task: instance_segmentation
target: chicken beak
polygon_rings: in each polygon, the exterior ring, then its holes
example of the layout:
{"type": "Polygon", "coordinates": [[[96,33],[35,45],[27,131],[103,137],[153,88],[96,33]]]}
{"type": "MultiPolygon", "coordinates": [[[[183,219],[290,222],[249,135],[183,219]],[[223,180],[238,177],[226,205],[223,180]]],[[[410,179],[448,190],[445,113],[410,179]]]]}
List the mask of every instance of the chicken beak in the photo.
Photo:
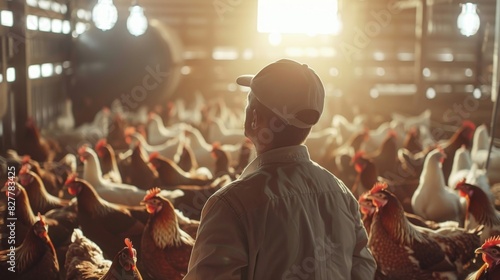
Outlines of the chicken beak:
{"type": "Polygon", "coordinates": [[[480,254],[485,252],[482,248],[478,248],[474,251],[475,253],[476,254],[480,254]]]}

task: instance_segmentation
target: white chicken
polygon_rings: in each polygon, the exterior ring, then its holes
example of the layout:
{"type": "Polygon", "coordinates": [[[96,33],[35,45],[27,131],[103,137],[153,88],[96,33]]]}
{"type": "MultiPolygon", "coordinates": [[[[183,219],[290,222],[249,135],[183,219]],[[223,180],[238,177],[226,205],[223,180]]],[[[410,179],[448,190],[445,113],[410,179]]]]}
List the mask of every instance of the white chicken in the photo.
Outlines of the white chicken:
{"type": "Polygon", "coordinates": [[[185,124],[181,123],[165,127],[163,121],[159,115],[155,113],[150,112],[148,116],[147,131],[147,138],[148,136],[147,142],[151,145],[157,145],[162,144],[171,139],[175,137],[182,131],[185,129],[185,124]]]}
{"type": "Polygon", "coordinates": [[[246,136],[244,134],[244,129],[231,129],[227,128],[221,119],[217,118],[210,121],[208,126],[207,139],[206,139],[208,143],[219,142],[222,144],[236,145],[241,143],[245,140],[246,136]]]}
{"type": "MultiPolygon", "coordinates": [[[[186,136],[189,140],[191,145],[192,150],[200,167],[207,167],[212,172],[214,172],[215,164],[215,158],[211,155],[212,149],[212,145],[207,143],[205,139],[199,130],[195,128],[191,127],[186,130],[186,136]]],[[[231,159],[238,159],[240,154],[241,146],[243,142],[237,145],[233,145],[227,144],[221,145],[222,150],[226,151],[229,154],[231,159]]]]}
{"type": "Polygon", "coordinates": [[[156,152],[163,156],[167,158],[172,159],[177,151],[178,145],[182,142],[184,137],[184,133],[178,133],[178,135],[160,144],[156,145],[150,145],[146,140],[143,135],[137,132],[133,132],[125,136],[130,139],[130,148],[137,146],[140,142],[141,147],[149,154],[156,152]]]}
{"type": "Polygon", "coordinates": [[[330,147],[332,143],[338,135],[337,129],[333,128],[327,128],[317,131],[311,132],[306,141],[305,144],[308,148],[310,155],[311,159],[317,162],[321,160],[325,153],[328,147],[330,147]]]}
{"type": "Polygon", "coordinates": [[[446,155],[439,149],[433,149],[427,156],[424,162],[423,170],[420,176],[419,184],[412,196],[411,203],[414,213],[425,219],[438,222],[455,221],[462,224],[464,220],[464,216],[466,205],[466,201],[462,198],[452,189],[446,185],[441,164],[446,155]]]}
{"type": "Polygon", "coordinates": [[[464,145],[456,151],[453,163],[452,171],[448,180],[448,187],[453,188],[466,177],[466,181],[481,188],[486,194],[488,196],[492,203],[494,203],[494,196],[490,188],[490,186],[486,171],[486,170],[478,167],[476,163],[472,163],[470,152],[464,145]]]}
{"type": "MultiPolygon", "coordinates": [[[[97,155],[93,149],[85,145],[79,148],[78,152],[81,159],[84,163],[83,173],[82,178],[91,184],[100,196],[107,201],[119,204],[132,206],[139,205],[147,192],[129,184],[117,183],[106,180],[102,177],[102,172],[97,155]]],[[[167,198],[172,201],[176,198],[184,195],[184,191],[178,190],[169,191],[167,190],[162,190],[163,195],[167,198]]]]}
{"type": "Polygon", "coordinates": [[[392,119],[395,121],[405,124],[405,130],[408,131],[413,127],[418,127],[423,126],[427,128],[430,128],[430,124],[431,110],[427,109],[420,114],[416,116],[405,116],[398,113],[392,113],[392,119]]]}
{"type": "MultiPolygon", "coordinates": [[[[488,154],[489,144],[490,140],[490,136],[486,125],[482,124],[476,128],[474,134],[472,147],[471,152],[472,161],[482,168],[485,167],[486,162],[488,154]]],[[[493,184],[500,183],[500,148],[493,146],[491,151],[489,163],[487,172],[490,183],[493,184]]]]}

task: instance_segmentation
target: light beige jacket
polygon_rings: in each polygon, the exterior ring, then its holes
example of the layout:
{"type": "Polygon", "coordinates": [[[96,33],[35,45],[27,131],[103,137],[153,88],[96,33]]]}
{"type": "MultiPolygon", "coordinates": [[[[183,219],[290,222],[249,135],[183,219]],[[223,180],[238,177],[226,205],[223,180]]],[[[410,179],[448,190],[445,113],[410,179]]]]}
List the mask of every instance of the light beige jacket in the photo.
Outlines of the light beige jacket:
{"type": "Polygon", "coordinates": [[[184,279],[189,280],[215,279],[228,280],[234,279],[277,280],[284,279],[373,280],[376,264],[367,246],[367,234],[361,220],[358,203],[348,188],[328,171],[311,161],[306,147],[301,145],[275,149],[260,155],[248,166],[239,179],[216,192],[206,203],[203,210],[197,238],[190,260],[188,272],[184,279]]]}

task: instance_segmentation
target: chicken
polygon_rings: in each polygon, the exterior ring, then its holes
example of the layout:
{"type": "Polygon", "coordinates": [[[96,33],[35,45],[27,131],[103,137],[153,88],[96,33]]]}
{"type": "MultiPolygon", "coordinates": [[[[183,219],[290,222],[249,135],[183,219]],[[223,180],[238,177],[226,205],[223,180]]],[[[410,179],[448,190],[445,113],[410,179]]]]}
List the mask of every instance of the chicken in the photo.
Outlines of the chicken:
{"type": "Polygon", "coordinates": [[[157,170],[162,186],[190,185],[197,185],[199,186],[208,184],[212,182],[212,179],[206,179],[206,177],[199,177],[183,171],[171,160],[162,156],[158,153],[151,153],[149,159],[149,161],[154,167],[157,170]]]}
{"type": "MultiPolygon", "coordinates": [[[[471,157],[473,162],[477,164],[481,168],[485,168],[488,155],[489,148],[490,142],[490,136],[486,125],[482,124],[483,125],[478,126],[474,134],[473,140],[473,144],[471,150],[471,157]]],[[[488,178],[491,184],[500,183],[500,148],[493,145],[491,152],[489,155],[488,172],[487,171],[488,178]]]]}
{"type": "Polygon", "coordinates": [[[255,158],[255,149],[254,145],[251,141],[251,140],[247,138],[243,143],[240,150],[240,153],[238,161],[235,167],[234,167],[236,174],[241,174],[246,167],[250,162],[252,160],[255,158]]]}
{"type": "Polygon", "coordinates": [[[338,133],[336,129],[330,127],[319,131],[314,131],[310,133],[304,144],[308,147],[308,150],[310,154],[310,158],[314,161],[319,161],[325,153],[327,149],[331,143],[336,142],[335,139],[338,133]]]}
{"type": "Polygon", "coordinates": [[[160,184],[160,181],[157,170],[149,163],[147,158],[145,158],[141,145],[138,143],[133,149],[132,153],[130,157],[130,170],[127,174],[128,179],[130,184],[139,188],[146,191],[152,187],[160,184]]]}
{"type": "Polygon", "coordinates": [[[476,128],[475,124],[470,121],[465,120],[460,127],[450,138],[439,144],[442,148],[446,156],[442,164],[442,168],[444,176],[445,182],[447,182],[452,169],[454,157],[457,150],[464,144],[469,150],[471,148],[474,134],[476,128]]]}
{"type": "Polygon", "coordinates": [[[22,165],[28,165],[29,169],[38,175],[41,179],[46,189],[51,195],[58,196],[61,188],[64,183],[62,176],[63,174],[60,176],[41,167],[40,163],[34,160],[29,156],[24,156],[22,159],[22,165]]]}
{"type": "Polygon", "coordinates": [[[413,127],[420,127],[418,126],[430,127],[431,123],[431,109],[427,109],[420,114],[416,116],[412,116],[408,117],[400,114],[398,113],[392,113],[391,116],[393,120],[401,123],[405,124],[405,130],[408,131],[413,127]]]}
{"type": "Polygon", "coordinates": [[[76,229],[72,237],[72,243],[68,249],[65,266],[67,273],[66,280],[120,280],[118,279],[142,280],[142,276],[136,266],[137,256],[137,252],[129,238],[125,238],[125,243],[126,247],[117,252],[112,261],[105,259],[101,250],[96,244],[83,235],[79,229],[76,229]]]}
{"type": "Polygon", "coordinates": [[[377,263],[382,274],[391,279],[419,280],[424,279],[456,279],[465,273],[465,269],[474,257],[474,251],[480,244],[478,230],[466,231],[462,228],[449,228],[444,231],[435,231],[412,225],[405,216],[403,209],[399,201],[391,192],[387,191],[385,184],[376,184],[370,191],[369,197],[377,208],[373,218],[368,245],[377,263]]]}
{"type": "Polygon", "coordinates": [[[178,147],[176,154],[174,155],[173,160],[182,170],[193,175],[203,177],[207,179],[213,178],[213,175],[209,168],[205,167],[204,166],[200,167],[196,159],[196,157],[190,145],[190,139],[185,137],[184,137],[178,147]]]}
{"type": "Polygon", "coordinates": [[[490,238],[489,238],[484,242],[482,246],[476,249],[475,253],[477,254],[481,253],[484,265],[475,272],[469,275],[466,280],[495,280],[500,279],[500,236],[495,236],[490,238]]]}
{"type": "Polygon", "coordinates": [[[468,229],[476,227],[479,225],[485,225],[481,235],[481,242],[485,242],[487,238],[497,235],[500,235],[500,212],[496,211],[492,203],[484,191],[480,188],[474,185],[469,184],[462,180],[455,187],[459,192],[460,195],[466,198],[467,202],[467,209],[464,226],[468,229]]]}
{"type": "Polygon", "coordinates": [[[356,153],[352,159],[352,162],[357,173],[355,183],[351,189],[352,193],[356,196],[360,196],[363,193],[371,189],[374,184],[378,182],[378,172],[377,168],[371,159],[366,158],[364,152],[361,151],[356,153]]]}
{"type": "MultiPolygon", "coordinates": [[[[200,167],[207,167],[213,173],[214,164],[215,160],[211,155],[212,145],[207,142],[199,130],[192,127],[185,130],[185,135],[190,141],[191,147],[198,163],[200,167]]],[[[221,145],[222,149],[229,153],[231,158],[235,159],[239,157],[241,147],[241,143],[243,143],[244,139],[236,145],[224,144],[221,145]]]]}
{"type": "Polygon", "coordinates": [[[445,179],[442,172],[441,164],[445,157],[444,152],[439,149],[435,149],[428,154],[425,160],[423,169],[418,186],[413,195],[411,201],[412,208],[414,213],[428,220],[432,220],[438,222],[442,222],[451,220],[459,222],[462,226],[465,209],[465,200],[459,196],[456,192],[445,184],[445,179]]]}
{"type": "Polygon", "coordinates": [[[34,213],[40,213],[44,214],[52,209],[61,208],[65,206],[68,206],[70,201],[56,197],[52,195],[47,192],[43,183],[40,177],[36,174],[29,170],[29,165],[24,165],[21,169],[19,173],[19,181],[24,188],[25,188],[28,195],[31,208],[34,213]]]}
{"type": "Polygon", "coordinates": [[[399,164],[398,159],[397,161],[398,156],[397,135],[394,130],[389,130],[387,134],[380,147],[378,147],[375,151],[366,154],[366,157],[372,159],[380,174],[385,177],[389,177],[388,173],[397,173],[397,168],[399,164]]]}
{"type": "Polygon", "coordinates": [[[354,184],[351,190],[356,196],[369,190],[372,186],[378,182],[384,182],[388,184],[388,189],[399,199],[403,206],[405,211],[409,213],[414,213],[411,204],[411,198],[418,185],[418,180],[413,180],[410,178],[406,178],[405,173],[403,172],[396,174],[398,176],[391,176],[389,179],[378,175],[378,171],[373,161],[365,157],[364,152],[360,151],[353,156],[353,163],[357,173],[358,173],[354,184]]]}
{"type": "Polygon", "coordinates": [[[178,222],[178,218],[173,205],[166,199],[158,195],[161,189],[157,188],[152,188],[144,198],[143,202],[146,206],[147,210],[151,215],[146,225],[142,238],[142,249],[140,259],[140,269],[145,276],[154,279],[160,279],[181,280],[187,271],[190,256],[194,243],[194,239],[180,228],[178,222]]]}
{"type": "MultiPolygon", "coordinates": [[[[227,175],[222,176],[214,179],[212,183],[203,186],[191,185],[178,185],[173,188],[180,190],[185,194],[182,197],[176,198],[173,202],[175,208],[179,210],[187,217],[195,220],[199,220],[201,216],[201,212],[203,208],[205,203],[211,195],[212,195],[218,190],[231,182],[231,178],[227,175]]],[[[162,194],[163,198],[165,196],[162,194]]]]}
{"type": "Polygon", "coordinates": [[[0,279],[10,279],[37,280],[41,279],[48,280],[59,280],[59,265],[55,249],[47,232],[48,230],[43,217],[39,215],[39,220],[34,222],[21,245],[14,249],[12,247],[6,250],[0,251],[0,266],[1,264],[0,275],[0,279]],[[8,261],[13,261],[14,265],[13,264],[8,261]]]}
{"type": "Polygon", "coordinates": [[[146,140],[143,135],[137,132],[131,133],[131,132],[127,134],[127,138],[129,143],[129,147],[135,147],[139,143],[144,150],[149,154],[157,152],[163,156],[169,158],[173,158],[173,157],[177,151],[178,146],[182,141],[184,137],[184,133],[180,133],[175,137],[160,144],[156,145],[150,145],[146,140]]]}
{"type": "Polygon", "coordinates": [[[376,153],[377,150],[380,150],[380,147],[383,146],[389,135],[393,135],[396,148],[397,150],[403,146],[403,142],[406,135],[404,128],[404,124],[397,122],[391,121],[393,122],[385,122],[380,124],[378,128],[372,130],[368,130],[368,136],[362,144],[361,149],[369,153],[376,153]]]}
{"type": "MultiPolygon", "coordinates": [[[[15,214],[16,222],[15,233],[16,231],[15,240],[15,244],[21,244],[25,238],[28,234],[30,227],[36,222],[36,218],[32,210],[27,193],[23,186],[16,182],[14,186],[7,181],[3,188],[1,189],[11,201],[11,203],[7,203],[7,206],[15,206],[15,214]]],[[[8,224],[7,216],[4,216],[3,226],[8,224]]],[[[6,246],[2,248],[7,248],[10,246],[6,246]]]]}
{"type": "Polygon", "coordinates": [[[103,178],[111,181],[117,183],[122,183],[122,178],[116,161],[116,157],[115,152],[111,145],[107,144],[106,138],[103,138],[97,142],[95,146],[95,151],[99,157],[101,168],[103,178]]]}
{"type": "Polygon", "coordinates": [[[121,249],[121,240],[126,237],[131,238],[136,244],[140,244],[140,238],[144,229],[145,213],[139,209],[109,202],[101,198],[90,184],[86,181],[79,178],[75,175],[67,179],[65,186],[70,194],[77,197],[78,221],[83,232],[86,236],[95,241],[108,257],[112,256],[121,249]]]}
{"type": "Polygon", "coordinates": [[[109,127],[107,137],[106,135],[107,142],[113,149],[118,150],[125,150],[129,148],[129,146],[126,140],[127,133],[126,132],[127,126],[126,122],[120,114],[115,114],[111,123],[109,127]]]}
{"type": "Polygon", "coordinates": [[[233,181],[234,180],[235,180],[237,176],[234,169],[231,165],[231,160],[230,156],[227,152],[222,149],[220,143],[217,142],[212,145],[212,150],[211,154],[215,159],[215,164],[214,173],[213,173],[215,177],[219,177],[223,175],[229,175],[233,181]]]}
{"type": "Polygon", "coordinates": [[[422,144],[420,140],[420,131],[419,129],[415,127],[411,127],[409,131],[407,133],[405,139],[404,139],[402,148],[406,149],[412,153],[417,153],[423,150],[423,148],[422,144]]]}
{"type": "Polygon", "coordinates": [[[219,142],[223,144],[234,145],[241,143],[245,140],[246,136],[244,134],[244,129],[227,128],[223,122],[220,118],[215,118],[209,123],[208,130],[206,139],[208,143],[219,142]]]}
{"type": "MultiPolygon", "coordinates": [[[[109,202],[127,205],[138,205],[142,200],[146,192],[134,186],[126,184],[121,184],[108,181],[102,178],[100,166],[97,155],[94,150],[84,145],[79,148],[79,154],[84,163],[83,174],[82,179],[86,180],[97,192],[102,198],[109,202]]],[[[168,191],[164,190],[163,195],[170,199],[174,199],[183,195],[183,192],[179,190],[168,191]]]]}
{"type": "Polygon", "coordinates": [[[196,160],[196,158],[190,146],[189,142],[190,142],[189,138],[186,138],[184,142],[179,145],[176,153],[173,158],[174,162],[184,171],[190,173],[197,169],[198,168],[198,164],[196,160]]]}
{"type": "Polygon", "coordinates": [[[148,115],[148,120],[146,128],[148,137],[147,138],[147,142],[151,145],[158,145],[163,143],[175,137],[184,130],[185,124],[181,123],[165,127],[163,121],[159,115],[151,111],[148,115]]]}
{"type": "Polygon", "coordinates": [[[25,135],[23,138],[23,144],[19,146],[19,153],[23,155],[28,155],[34,160],[41,162],[47,162],[54,161],[58,155],[61,151],[61,147],[59,145],[55,140],[44,137],[40,134],[40,132],[33,119],[29,118],[26,123],[25,128],[25,135]]]}

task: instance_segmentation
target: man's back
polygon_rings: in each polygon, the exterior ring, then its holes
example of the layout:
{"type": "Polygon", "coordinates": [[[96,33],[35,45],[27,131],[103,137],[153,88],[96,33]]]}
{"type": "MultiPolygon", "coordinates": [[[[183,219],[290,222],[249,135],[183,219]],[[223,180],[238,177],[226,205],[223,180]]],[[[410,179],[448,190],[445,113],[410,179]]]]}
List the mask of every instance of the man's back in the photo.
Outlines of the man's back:
{"type": "MultiPolygon", "coordinates": [[[[323,168],[310,161],[307,149],[302,145],[277,149],[264,154],[250,169],[256,169],[244,173],[241,179],[234,182],[217,193],[206,206],[205,214],[222,218],[218,223],[225,223],[228,228],[236,226],[236,230],[224,234],[214,231],[221,246],[226,246],[228,257],[240,259],[241,265],[240,270],[232,271],[236,279],[351,279],[351,268],[361,263],[356,269],[360,276],[353,275],[353,279],[370,279],[361,275],[373,275],[373,260],[366,250],[366,233],[362,227],[357,202],[345,185],[323,168]],[[225,215],[212,215],[219,211],[225,211],[225,215]],[[218,203],[224,207],[217,207],[218,203]]],[[[205,235],[200,235],[198,247],[194,249],[190,266],[194,268],[193,273],[198,269],[196,263],[208,248],[203,248],[205,238],[212,239],[209,228],[204,229],[202,224],[200,230],[205,235]]],[[[220,276],[216,279],[234,279],[220,276]]],[[[206,279],[215,279],[208,275],[206,279]]],[[[205,271],[202,267],[199,272],[205,271]]]]}

